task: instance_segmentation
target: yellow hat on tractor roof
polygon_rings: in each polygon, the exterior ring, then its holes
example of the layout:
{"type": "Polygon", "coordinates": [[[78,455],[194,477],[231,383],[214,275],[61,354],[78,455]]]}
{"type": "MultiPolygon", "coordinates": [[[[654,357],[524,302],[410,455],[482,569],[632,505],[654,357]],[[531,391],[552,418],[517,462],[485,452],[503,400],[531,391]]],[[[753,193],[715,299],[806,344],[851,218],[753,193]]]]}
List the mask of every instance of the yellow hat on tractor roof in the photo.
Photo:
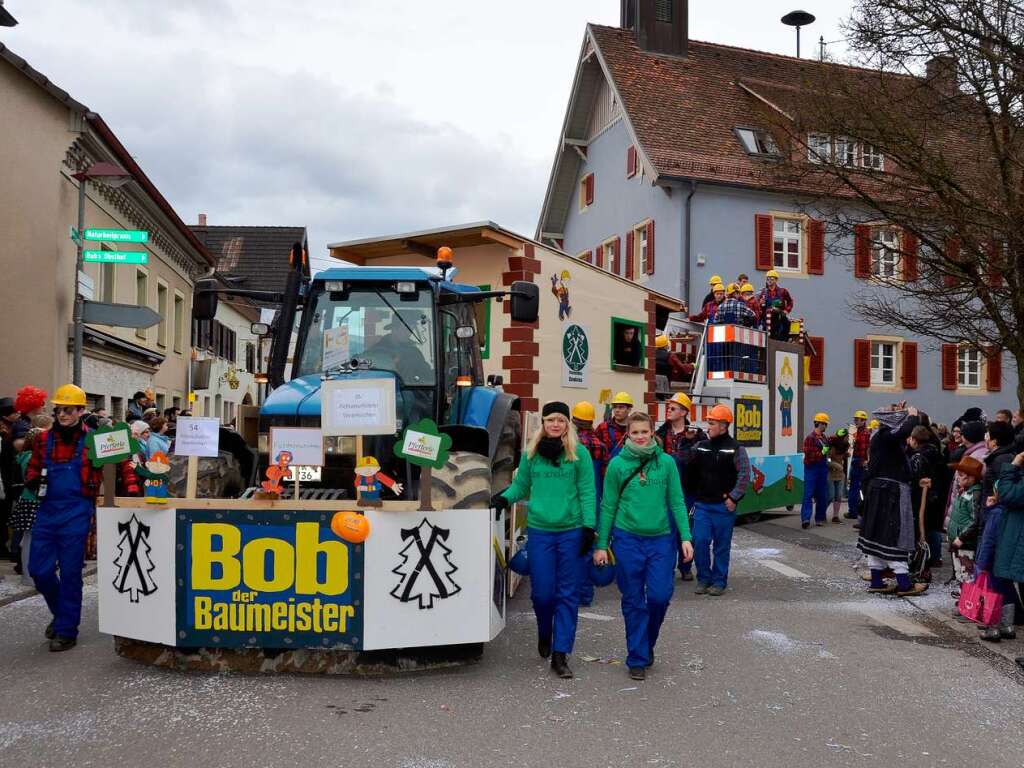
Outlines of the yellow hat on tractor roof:
{"type": "Polygon", "coordinates": [[[734,293],[738,288],[737,284],[731,281],[726,288],[727,293],[730,294],[734,293]]]}
{"type": "Polygon", "coordinates": [[[634,402],[631,396],[626,391],[619,391],[614,397],[611,402],[611,406],[620,405],[626,405],[630,407],[634,407],[634,402]]]}
{"type": "Polygon", "coordinates": [[[774,269],[770,269],[766,274],[766,277],[774,278],[778,279],[780,276],[778,272],[774,269]]]}
{"type": "Polygon", "coordinates": [[[754,289],[753,285],[749,283],[745,283],[740,289],[740,293],[746,293],[748,292],[753,293],[755,289],[754,289]]]}
{"type": "Polygon", "coordinates": [[[660,334],[656,336],[655,343],[656,348],[660,349],[669,347],[669,340],[666,334],[660,334]]]}
{"type": "Polygon", "coordinates": [[[823,423],[827,425],[831,422],[828,414],[824,412],[819,412],[814,415],[813,423],[823,423]]]}
{"type": "Polygon", "coordinates": [[[868,420],[868,413],[863,410],[857,410],[854,414],[854,419],[863,419],[868,420]]]}
{"type": "Polygon", "coordinates": [[[83,389],[73,384],[66,384],[57,388],[51,401],[52,405],[63,406],[72,406],[87,407],[87,402],[86,395],[83,389]]]}
{"type": "Polygon", "coordinates": [[[681,392],[677,392],[670,398],[669,402],[674,403],[682,407],[689,412],[692,406],[692,402],[689,396],[681,392]]]}
{"type": "Polygon", "coordinates": [[[711,288],[712,292],[715,293],[721,291],[725,292],[725,286],[720,282],[712,285],[711,288]]]}
{"type": "Polygon", "coordinates": [[[580,421],[591,422],[595,419],[595,408],[589,401],[580,401],[574,405],[571,414],[573,418],[580,421]]]}
{"type": "Polygon", "coordinates": [[[722,279],[720,275],[712,275],[709,281],[709,285],[714,286],[714,285],[722,283],[722,279]]]}
{"type": "Polygon", "coordinates": [[[877,429],[880,427],[880,423],[878,419],[872,419],[869,423],[868,425],[869,429],[877,429]]]}

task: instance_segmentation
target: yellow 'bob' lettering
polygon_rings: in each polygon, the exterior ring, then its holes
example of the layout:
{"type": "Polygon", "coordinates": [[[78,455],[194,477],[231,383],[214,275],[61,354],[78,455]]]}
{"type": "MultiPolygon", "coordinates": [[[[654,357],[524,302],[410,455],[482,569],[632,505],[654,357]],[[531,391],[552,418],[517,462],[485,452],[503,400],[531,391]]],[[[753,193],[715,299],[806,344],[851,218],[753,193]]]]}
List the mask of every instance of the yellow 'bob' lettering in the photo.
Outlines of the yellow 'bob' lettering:
{"type": "Polygon", "coordinates": [[[320,541],[320,526],[315,523],[297,523],[296,528],[296,544],[297,556],[295,578],[295,590],[297,594],[311,594],[340,595],[348,589],[348,548],[342,541],[320,541]],[[324,553],[326,560],[325,579],[322,583],[317,580],[317,566],[320,553],[324,553]]]}
{"type": "Polygon", "coordinates": [[[197,523],[192,526],[192,567],[191,580],[192,588],[198,590],[225,590],[234,588],[240,583],[241,567],[235,556],[239,553],[241,546],[241,533],[235,526],[221,523],[197,523]],[[223,572],[219,578],[213,576],[213,564],[220,564],[223,572]],[[218,550],[213,550],[213,539],[216,535],[221,538],[222,548],[218,550]]]}
{"type": "Polygon", "coordinates": [[[284,540],[265,537],[253,540],[246,544],[243,550],[243,574],[246,587],[261,592],[274,592],[286,590],[292,585],[295,566],[295,550],[284,540]],[[272,575],[270,579],[267,578],[266,552],[271,552],[270,568],[272,575]]]}

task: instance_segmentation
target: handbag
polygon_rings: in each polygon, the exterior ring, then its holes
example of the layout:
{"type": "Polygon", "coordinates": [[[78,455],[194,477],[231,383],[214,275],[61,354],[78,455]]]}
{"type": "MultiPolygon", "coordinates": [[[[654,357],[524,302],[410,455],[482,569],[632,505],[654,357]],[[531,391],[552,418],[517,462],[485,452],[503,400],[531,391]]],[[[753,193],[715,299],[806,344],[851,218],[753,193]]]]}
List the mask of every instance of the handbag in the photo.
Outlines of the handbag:
{"type": "Polygon", "coordinates": [[[992,588],[988,571],[980,571],[974,581],[964,583],[961,587],[961,593],[958,603],[958,609],[962,616],[976,623],[986,626],[993,626],[998,623],[1003,605],[1003,596],[992,588]]]}
{"type": "Polygon", "coordinates": [[[41,504],[41,501],[24,498],[20,498],[16,500],[11,512],[9,523],[12,529],[16,531],[30,531],[34,523],[39,508],[41,504]]]}

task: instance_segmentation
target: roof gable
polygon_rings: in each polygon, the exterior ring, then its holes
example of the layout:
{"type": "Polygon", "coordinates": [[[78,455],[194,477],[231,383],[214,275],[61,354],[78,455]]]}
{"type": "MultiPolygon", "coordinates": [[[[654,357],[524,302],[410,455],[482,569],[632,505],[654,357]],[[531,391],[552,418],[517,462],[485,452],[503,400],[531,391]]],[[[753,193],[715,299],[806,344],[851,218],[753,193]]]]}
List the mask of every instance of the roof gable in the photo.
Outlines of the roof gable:
{"type": "MultiPolygon", "coordinates": [[[[289,254],[296,241],[306,247],[307,236],[305,227],[272,226],[192,226],[191,229],[215,258],[217,272],[228,277],[239,278],[234,287],[256,290],[283,291],[289,271],[289,254]]],[[[310,270],[307,263],[304,270],[308,276],[310,270]]]]}

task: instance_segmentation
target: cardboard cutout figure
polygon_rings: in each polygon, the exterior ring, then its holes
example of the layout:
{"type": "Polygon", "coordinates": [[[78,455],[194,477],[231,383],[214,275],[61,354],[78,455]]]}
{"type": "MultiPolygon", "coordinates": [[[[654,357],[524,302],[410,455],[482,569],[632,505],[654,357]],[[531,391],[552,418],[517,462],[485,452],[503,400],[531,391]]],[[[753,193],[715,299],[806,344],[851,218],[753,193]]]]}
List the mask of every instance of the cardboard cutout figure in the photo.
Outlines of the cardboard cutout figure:
{"type": "Polygon", "coordinates": [[[381,472],[378,460],[371,456],[364,456],[355,469],[356,477],[355,486],[360,501],[379,502],[381,498],[381,485],[386,486],[397,496],[401,496],[404,486],[381,472]]]}

